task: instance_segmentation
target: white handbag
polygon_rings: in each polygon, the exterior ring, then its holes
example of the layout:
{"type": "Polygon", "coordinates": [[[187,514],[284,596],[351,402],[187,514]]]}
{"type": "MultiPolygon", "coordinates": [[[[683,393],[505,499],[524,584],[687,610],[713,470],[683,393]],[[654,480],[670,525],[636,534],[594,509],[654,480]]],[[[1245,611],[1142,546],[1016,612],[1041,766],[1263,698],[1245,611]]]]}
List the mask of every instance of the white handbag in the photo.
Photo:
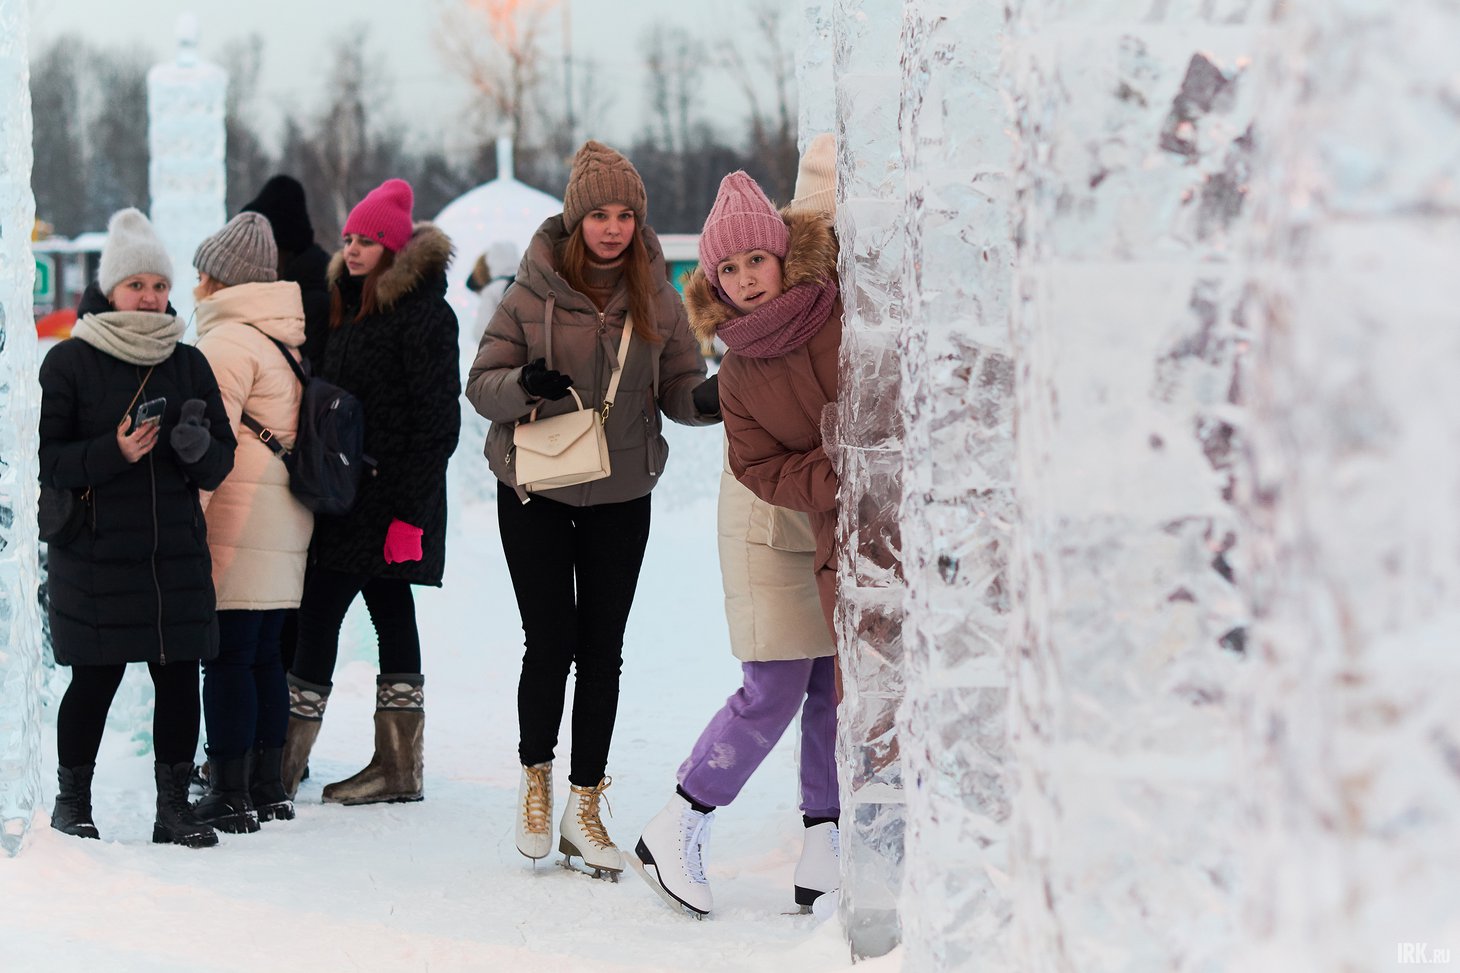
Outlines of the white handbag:
{"type": "MultiPolygon", "coordinates": [[[[632,335],[632,320],[626,318],[623,334],[602,409],[597,411],[586,409],[576,389],[569,390],[577,404],[578,410],[537,420],[537,407],[533,409],[528,419],[517,423],[514,433],[516,484],[530,493],[582,484],[611,476],[611,467],[605,425],[613,405],[632,335]]],[[[551,368],[551,325],[549,321],[548,330],[547,367],[551,368]]]]}

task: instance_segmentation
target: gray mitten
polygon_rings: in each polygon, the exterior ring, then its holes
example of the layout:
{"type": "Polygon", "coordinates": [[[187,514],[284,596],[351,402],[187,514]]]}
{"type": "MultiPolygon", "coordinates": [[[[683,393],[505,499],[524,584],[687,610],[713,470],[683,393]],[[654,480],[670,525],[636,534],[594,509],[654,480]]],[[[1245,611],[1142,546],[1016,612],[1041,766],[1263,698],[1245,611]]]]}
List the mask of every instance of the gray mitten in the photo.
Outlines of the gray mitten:
{"type": "Polygon", "coordinates": [[[206,404],[202,399],[188,399],[182,404],[180,421],[172,430],[169,437],[170,443],[179,460],[185,464],[197,463],[206,452],[211,440],[209,429],[210,422],[204,415],[206,404]]]}

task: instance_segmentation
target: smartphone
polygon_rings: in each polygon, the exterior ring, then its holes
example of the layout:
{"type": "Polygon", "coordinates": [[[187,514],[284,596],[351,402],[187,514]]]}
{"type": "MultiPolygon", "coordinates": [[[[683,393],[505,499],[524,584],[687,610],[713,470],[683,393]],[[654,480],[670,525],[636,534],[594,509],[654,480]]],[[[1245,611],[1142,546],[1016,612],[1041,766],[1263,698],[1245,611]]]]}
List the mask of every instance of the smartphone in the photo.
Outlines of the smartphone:
{"type": "Polygon", "coordinates": [[[136,406],[133,413],[133,421],[131,433],[146,425],[156,425],[161,422],[166,406],[166,397],[159,397],[141,403],[136,406]]]}

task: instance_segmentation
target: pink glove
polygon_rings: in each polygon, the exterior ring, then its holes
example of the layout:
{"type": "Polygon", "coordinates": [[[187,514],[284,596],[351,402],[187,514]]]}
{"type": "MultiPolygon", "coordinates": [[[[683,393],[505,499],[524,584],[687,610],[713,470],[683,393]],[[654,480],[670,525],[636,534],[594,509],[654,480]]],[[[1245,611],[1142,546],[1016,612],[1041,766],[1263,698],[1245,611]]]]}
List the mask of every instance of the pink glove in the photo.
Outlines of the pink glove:
{"type": "Polygon", "coordinates": [[[384,559],[387,564],[418,561],[422,559],[422,543],[423,529],[393,518],[388,528],[384,546],[384,559]]]}

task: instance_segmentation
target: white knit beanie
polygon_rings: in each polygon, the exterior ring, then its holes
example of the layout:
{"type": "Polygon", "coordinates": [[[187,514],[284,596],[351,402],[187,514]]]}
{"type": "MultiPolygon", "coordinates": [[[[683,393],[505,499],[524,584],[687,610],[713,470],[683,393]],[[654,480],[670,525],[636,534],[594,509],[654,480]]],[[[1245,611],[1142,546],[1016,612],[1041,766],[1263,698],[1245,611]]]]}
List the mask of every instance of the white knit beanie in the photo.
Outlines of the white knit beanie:
{"type": "Polygon", "coordinates": [[[799,164],[793,199],[788,208],[790,212],[807,212],[833,215],[835,210],[836,153],[833,133],[821,133],[809,143],[799,164]]]}
{"type": "Polygon", "coordinates": [[[98,275],[98,283],[103,294],[109,297],[118,284],[127,278],[140,273],[153,273],[173,282],[173,267],[164,245],[146,216],[137,208],[126,208],[112,215],[108,225],[108,235],[102,251],[98,275]]]}

